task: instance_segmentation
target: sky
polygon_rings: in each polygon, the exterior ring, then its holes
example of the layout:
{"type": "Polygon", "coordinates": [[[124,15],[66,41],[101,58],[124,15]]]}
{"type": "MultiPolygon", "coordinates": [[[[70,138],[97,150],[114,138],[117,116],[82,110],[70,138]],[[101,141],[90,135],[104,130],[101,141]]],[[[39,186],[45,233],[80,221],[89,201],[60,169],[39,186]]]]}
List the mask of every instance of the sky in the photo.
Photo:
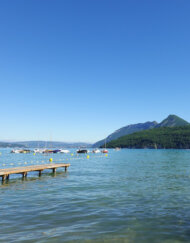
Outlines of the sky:
{"type": "Polygon", "coordinates": [[[155,120],[160,122],[170,114],[175,114],[190,122],[189,96],[190,85],[190,0],[61,0],[0,0],[0,115],[1,113],[0,140],[48,140],[72,142],[76,141],[95,142],[105,137],[117,129],[130,124],[155,120]]]}

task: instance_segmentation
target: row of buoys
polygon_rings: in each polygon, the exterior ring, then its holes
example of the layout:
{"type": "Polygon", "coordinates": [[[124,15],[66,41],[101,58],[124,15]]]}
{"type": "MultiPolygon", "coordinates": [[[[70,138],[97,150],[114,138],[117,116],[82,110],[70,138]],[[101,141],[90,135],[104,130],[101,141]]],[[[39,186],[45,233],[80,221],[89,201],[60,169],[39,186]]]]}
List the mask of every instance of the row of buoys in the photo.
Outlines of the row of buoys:
{"type": "MultiPolygon", "coordinates": [[[[50,158],[49,160],[50,162],[55,161],[56,163],[56,161],[71,160],[81,160],[85,158],[83,157],[74,157],[76,158],[72,158],[68,159],[70,158],[58,159],[53,160],[53,158],[50,158]]],[[[31,161],[27,163],[40,163],[41,162],[42,163],[47,161],[41,160],[43,161],[31,161]]],[[[107,157],[109,155],[105,154],[104,156],[100,156],[92,157],[93,158],[103,158],[105,155],[107,157]]],[[[88,155],[85,157],[89,159],[90,157],[90,155],[88,155]]],[[[19,162],[19,163],[16,164],[23,164],[19,162]]],[[[28,162],[24,162],[22,163],[26,163],[28,162]]]]}
{"type": "MultiPolygon", "coordinates": [[[[73,152],[72,154],[71,152],[71,156],[74,156],[73,152]]],[[[87,159],[88,158],[91,156],[87,155],[87,159]]],[[[36,153],[33,153],[33,155],[36,155],[36,153]]],[[[105,154],[105,156],[108,156],[108,154],[105,154]]],[[[1,152],[0,154],[1,156],[1,152]]],[[[77,155],[78,157],[78,154],[77,155]]]]}
{"type": "MultiPolygon", "coordinates": [[[[44,161],[38,161],[24,162],[22,163],[20,162],[16,164],[17,165],[26,164],[24,165],[28,164],[32,164],[30,163],[36,164],[40,163],[44,163],[47,161],[42,160],[44,161]]],[[[64,160],[68,161],[69,160],[81,160],[85,158],[83,157],[84,158],[79,157],[77,158],[72,158],[68,159],[70,158],[65,158],[64,160]]],[[[50,158],[49,161],[50,163],[54,161],[56,162],[57,161],[63,161],[63,159],[54,160],[52,159],[54,158],[50,158]]],[[[93,158],[101,158],[105,156],[100,156],[94,157],[93,155],[93,158]]],[[[91,157],[88,155],[85,157],[88,159],[91,157]]],[[[16,165],[14,163],[10,163],[9,165],[16,165]]],[[[8,164],[2,164],[2,166],[7,166],[8,164]]],[[[108,155],[109,154],[105,154],[106,158],[108,155]]],[[[73,154],[70,155],[73,156],[73,154]]]]}
{"type": "MultiPolygon", "coordinates": [[[[51,158],[50,157],[49,162],[53,162],[53,158],[51,158]]],[[[85,157],[88,159],[91,157],[88,155],[85,157]]],[[[105,154],[106,158],[108,155],[109,154],[105,154]]],[[[54,160],[57,161],[61,161],[62,159],[58,160],[54,160]]],[[[74,158],[77,159],[82,159],[80,158],[74,158]]],[[[73,154],[70,155],[73,156],[73,154]]],[[[99,157],[104,157],[102,156],[101,156],[99,157]]],[[[65,159],[68,160],[68,159],[69,158],[65,159]]]]}

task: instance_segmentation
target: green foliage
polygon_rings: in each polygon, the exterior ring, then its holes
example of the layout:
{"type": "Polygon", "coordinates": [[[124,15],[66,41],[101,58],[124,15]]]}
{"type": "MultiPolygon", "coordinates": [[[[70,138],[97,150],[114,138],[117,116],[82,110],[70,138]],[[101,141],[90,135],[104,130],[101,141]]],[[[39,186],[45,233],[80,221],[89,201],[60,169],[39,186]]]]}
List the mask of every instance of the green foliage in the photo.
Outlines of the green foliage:
{"type": "Polygon", "coordinates": [[[169,116],[156,126],[157,127],[169,127],[182,126],[189,125],[189,123],[183,119],[175,115],[169,115],[169,116]]]}
{"type": "Polygon", "coordinates": [[[160,148],[160,149],[164,148],[169,149],[169,148],[184,149],[190,149],[190,125],[185,125],[187,126],[177,127],[164,127],[156,128],[139,132],[124,136],[112,141],[107,144],[107,147],[113,148],[117,147],[126,148],[160,148]]]}

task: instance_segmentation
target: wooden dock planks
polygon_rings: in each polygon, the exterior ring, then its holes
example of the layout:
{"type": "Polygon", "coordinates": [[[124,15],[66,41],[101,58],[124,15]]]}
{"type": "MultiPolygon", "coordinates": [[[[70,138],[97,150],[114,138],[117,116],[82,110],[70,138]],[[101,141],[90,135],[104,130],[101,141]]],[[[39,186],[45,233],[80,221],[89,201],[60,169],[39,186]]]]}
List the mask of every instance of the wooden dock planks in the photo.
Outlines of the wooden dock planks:
{"type": "Polygon", "coordinates": [[[2,181],[9,179],[9,175],[14,174],[22,174],[24,179],[24,177],[26,177],[28,172],[37,171],[39,172],[39,176],[41,176],[42,171],[46,169],[52,169],[53,171],[53,173],[55,173],[57,168],[64,167],[66,173],[68,166],[69,168],[70,164],[59,163],[61,164],[52,164],[38,165],[26,166],[22,167],[8,168],[4,169],[0,169],[0,177],[2,177],[2,181]]]}

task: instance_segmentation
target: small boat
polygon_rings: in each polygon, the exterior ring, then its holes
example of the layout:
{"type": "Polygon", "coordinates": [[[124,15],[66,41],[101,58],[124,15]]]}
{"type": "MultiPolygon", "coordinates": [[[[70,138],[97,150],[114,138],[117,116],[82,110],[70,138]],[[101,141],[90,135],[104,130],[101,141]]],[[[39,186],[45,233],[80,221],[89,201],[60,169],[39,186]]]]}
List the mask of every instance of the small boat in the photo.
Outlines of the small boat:
{"type": "Polygon", "coordinates": [[[70,151],[65,149],[61,149],[60,152],[61,153],[65,153],[66,154],[70,152],[70,151]]]}
{"type": "Polygon", "coordinates": [[[104,153],[108,153],[108,150],[106,148],[106,138],[105,141],[105,145],[104,149],[100,152],[104,153]]]}
{"type": "Polygon", "coordinates": [[[47,149],[42,152],[45,154],[53,153],[53,150],[49,150],[47,149]]]}
{"type": "Polygon", "coordinates": [[[60,153],[62,151],[59,149],[55,149],[57,150],[53,150],[53,153],[60,153]]]}
{"type": "Polygon", "coordinates": [[[25,149],[24,149],[19,152],[21,153],[31,153],[31,150],[25,149]]]}
{"type": "Polygon", "coordinates": [[[109,150],[105,149],[100,152],[104,153],[108,153],[108,151],[109,150]]]}
{"type": "Polygon", "coordinates": [[[36,153],[42,153],[47,149],[34,149],[33,152],[36,153]]]}
{"type": "Polygon", "coordinates": [[[18,149],[16,150],[12,150],[11,153],[30,153],[31,151],[32,150],[24,149],[18,149]]]}
{"type": "Polygon", "coordinates": [[[99,153],[102,152],[98,149],[95,149],[91,152],[94,153],[99,153]]]}
{"type": "Polygon", "coordinates": [[[20,153],[21,150],[17,149],[13,150],[12,149],[11,153],[20,153]]]}
{"type": "Polygon", "coordinates": [[[84,149],[81,149],[77,150],[77,153],[88,153],[88,150],[84,149]]]}
{"type": "Polygon", "coordinates": [[[114,149],[117,151],[121,150],[121,148],[117,147],[114,149]]]}

